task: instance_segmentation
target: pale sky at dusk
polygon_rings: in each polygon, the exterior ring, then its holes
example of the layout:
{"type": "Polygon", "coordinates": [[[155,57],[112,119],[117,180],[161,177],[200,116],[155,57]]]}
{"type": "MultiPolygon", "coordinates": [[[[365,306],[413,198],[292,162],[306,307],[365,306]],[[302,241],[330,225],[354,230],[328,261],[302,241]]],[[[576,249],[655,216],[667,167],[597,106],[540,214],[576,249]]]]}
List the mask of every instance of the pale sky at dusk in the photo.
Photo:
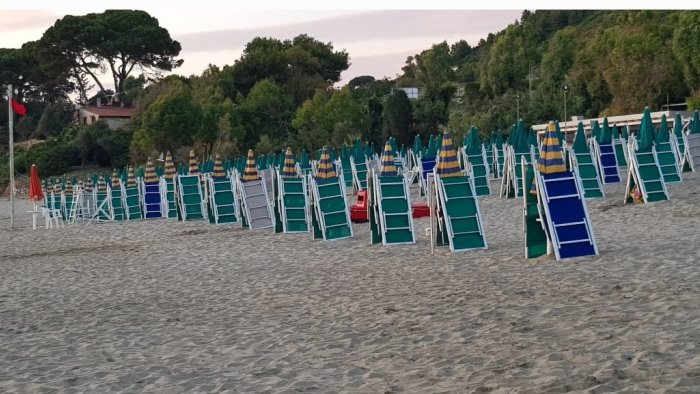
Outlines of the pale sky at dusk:
{"type": "MultiPolygon", "coordinates": [[[[323,42],[331,41],[336,49],[346,49],[350,55],[352,65],[341,77],[344,83],[359,75],[366,75],[396,77],[406,58],[444,40],[451,43],[463,38],[473,45],[489,33],[499,31],[520,17],[522,10],[316,10],[242,10],[229,7],[188,9],[144,1],[141,5],[126,2],[125,7],[143,9],[157,18],[162,26],[168,29],[172,36],[182,44],[181,58],[185,60],[183,66],[174,71],[181,74],[198,74],[210,63],[220,66],[231,64],[241,55],[244,45],[257,35],[287,39],[304,32],[323,42]]],[[[81,15],[92,12],[102,12],[106,7],[92,7],[84,4],[58,7],[50,5],[42,9],[24,10],[9,10],[0,8],[0,47],[19,47],[26,41],[39,39],[44,31],[65,14],[81,15]]]]}

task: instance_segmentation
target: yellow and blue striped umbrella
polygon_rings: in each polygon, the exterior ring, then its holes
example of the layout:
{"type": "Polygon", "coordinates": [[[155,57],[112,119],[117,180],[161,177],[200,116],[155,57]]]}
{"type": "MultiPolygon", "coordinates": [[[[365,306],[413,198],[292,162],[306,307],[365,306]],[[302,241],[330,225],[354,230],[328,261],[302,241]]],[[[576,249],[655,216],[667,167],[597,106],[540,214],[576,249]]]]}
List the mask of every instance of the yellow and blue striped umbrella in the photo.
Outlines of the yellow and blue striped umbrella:
{"type": "Polygon", "coordinates": [[[98,178],[98,184],[97,191],[101,193],[106,192],[106,181],[105,176],[103,176],[98,178]]]}
{"type": "Polygon", "coordinates": [[[111,182],[111,188],[114,189],[119,187],[121,181],[116,170],[117,169],[113,170],[111,182]]]}
{"type": "Polygon", "coordinates": [[[452,134],[447,131],[443,134],[441,149],[439,155],[439,162],[437,166],[437,174],[442,177],[457,176],[461,175],[457,154],[453,141],[452,134]]]}
{"type": "Polygon", "coordinates": [[[158,182],[158,178],[155,171],[155,167],[153,162],[151,158],[149,157],[147,161],[145,173],[144,178],[144,183],[147,184],[153,184],[158,182]]]}
{"type": "Polygon", "coordinates": [[[282,176],[287,177],[298,177],[296,166],[295,157],[290,147],[286,149],[282,176]]]}
{"type": "Polygon", "coordinates": [[[256,162],[254,154],[252,148],[248,152],[245,169],[244,168],[244,173],[242,178],[243,182],[254,181],[260,180],[259,174],[258,174],[256,166],[256,162]]]}
{"type": "Polygon", "coordinates": [[[540,153],[540,157],[538,161],[538,171],[543,174],[549,174],[565,172],[566,171],[561,152],[561,144],[556,133],[556,127],[551,120],[547,126],[546,133],[540,153]]]}
{"type": "Polygon", "coordinates": [[[336,173],[332,162],[331,161],[327,146],[324,146],[321,152],[320,159],[316,176],[317,179],[330,179],[336,177],[336,173]]]}
{"type": "Polygon", "coordinates": [[[73,195],[74,193],[74,189],[73,184],[71,179],[69,179],[66,181],[66,185],[64,193],[67,195],[73,195]]]}
{"type": "Polygon", "coordinates": [[[86,182],[85,191],[88,192],[92,192],[93,190],[93,181],[92,177],[88,177],[87,181],[86,182]]]}
{"type": "Polygon", "coordinates": [[[194,150],[191,150],[189,154],[189,175],[198,175],[200,172],[198,162],[197,162],[194,150]]]}
{"type": "Polygon", "coordinates": [[[169,180],[174,179],[175,176],[177,172],[175,167],[171,153],[169,151],[166,153],[165,164],[165,172],[164,177],[169,180]]]}
{"type": "Polygon", "coordinates": [[[393,148],[388,140],[385,145],[382,157],[380,172],[379,176],[397,176],[398,174],[393,155],[393,148]]]}
{"type": "Polygon", "coordinates": [[[134,171],[133,167],[129,167],[128,170],[127,188],[131,188],[136,187],[136,180],[134,171]]]}
{"type": "Polygon", "coordinates": [[[223,162],[220,157],[218,153],[215,157],[215,159],[214,166],[212,176],[214,178],[222,178],[226,177],[226,174],[224,169],[223,162]]]}

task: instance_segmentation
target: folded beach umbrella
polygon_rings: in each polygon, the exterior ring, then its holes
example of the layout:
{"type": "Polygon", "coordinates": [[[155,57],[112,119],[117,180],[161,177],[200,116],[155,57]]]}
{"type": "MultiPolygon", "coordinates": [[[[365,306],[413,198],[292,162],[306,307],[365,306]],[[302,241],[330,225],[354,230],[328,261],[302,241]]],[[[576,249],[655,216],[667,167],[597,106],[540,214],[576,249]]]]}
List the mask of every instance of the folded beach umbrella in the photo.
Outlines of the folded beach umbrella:
{"type": "Polygon", "coordinates": [[[258,174],[256,166],[256,159],[252,149],[249,149],[246,161],[246,163],[242,178],[242,182],[255,181],[260,180],[259,174],[258,174]]]}
{"type": "Polygon", "coordinates": [[[682,131],[683,127],[681,114],[677,113],[674,120],[674,135],[678,138],[682,137],[682,131]]]}
{"type": "Polygon", "coordinates": [[[391,145],[389,141],[386,142],[382,156],[380,171],[380,176],[397,176],[398,174],[394,159],[393,150],[391,145]]]}
{"type": "Polygon", "coordinates": [[[464,144],[467,155],[478,155],[482,153],[482,143],[479,136],[478,129],[475,127],[471,127],[470,132],[465,136],[464,140],[464,144]]]}
{"type": "Polygon", "coordinates": [[[106,186],[106,181],[105,176],[101,176],[103,177],[99,177],[97,191],[100,193],[106,192],[107,187],[106,186]]]}
{"type": "Polygon", "coordinates": [[[537,134],[531,126],[528,133],[528,145],[531,146],[538,147],[537,134]]]}
{"type": "Polygon", "coordinates": [[[593,139],[594,137],[596,141],[600,143],[601,142],[600,138],[601,132],[600,126],[597,120],[593,120],[592,122],[591,120],[591,135],[593,139]]]}
{"type": "Polygon", "coordinates": [[[637,152],[651,151],[653,144],[654,139],[654,135],[653,124],[651,120],[650,110],[649,107],[645,107],[643,116],[639,131],[637,134],[638,144],[637,152]]]}
{"type": "Polygon", "coordinates": [[[663,114],[661,119],[660,126],[659,130],[655,137],[655,141],[657,144],[662,143],[668,143],[670,139],[670,135],[667,120],[665,114],[663,114]]]}
{"type": "Polygon", "coordinates": [[[287,147],[285,154],[285,156],[282,175],[285,177],[297,177],[298,175],[297,173],[295,157],[290,147],[287,147]]]}
{"type": "Polygon", "coordinates": [[[165,170],[164,177],[169,180],[174,179],[177,172],[175,167],[171,153],[169,151],[166,153],[165,164],[165,170]]]}
{"type": "Polygon", "coordinates": [[[151,158],[149,157],[147,161],[143,182],[146,184],[151,184],[156,183],[158,182],[158,178],[155,171],[155,167],[153,162],[151,158]]]}
{"type": "Polygon", "coordinates": [[[700,111],[696,110],[693,114],[693,117],[691,125],[690,124],[689,134],[700,134],[700,111]]]}
{"type": "Polygon", "coordinates": [[[191,150],[189,154],[189,175],[196,175],[200,173],[199,166],[197,162],[194,150],[191,150]]]}
{"type": "Polygon", "coordinates": [[[460,170],[457,154],[453,141],[452,135],[449,131],[445,131],[442,139],[442,143],[439,156],[439,162],[437,166],[437,174],[442,177],[459,176],[461,171],[460,170]]]}
{"type": "Polygon", "coordinates": [[[226,173],[224,169],[223,162],[221,159],[219,154],[218,153],[215,157],[212,175],[213,178],[224,178],[226,177],[226,173]]]}
{"type": "Polygon", "coordinates": [[[412,148],[412,150],[415,155],[422,154],[423,148],[422,142],[420,136],[416,134],[412,148]]]}
{"type": "Polygon", "coordinates": [[[423,155],[426,160],[430,160],[434,159],[437,155],[438,145],[437,147],[437,142],[435,138],[435,136],[431,135],[429,139],[428,146],[426,150],[423,155]]]}
{"type": "Polygon", "coordinates": [[[128,176],[126,188],[132,188],[137,186],[136,181],[136,179],[133,167],[129,166],[128,171],[128,176]]]}
{"type": "Polygon", "coordinates": [[[332,163],[330,157],[327,146],[324,146],[321,151],[320,159],[316,176],[317,179],[330,179],[336,177],[336,173],[332,163]]]}
{"type": "Polygon", "coordinates": [[[92,177],[88,177],[87,181],[86,182],[85,191],[91,193],[93,190],[93,186],[94,186],[92,177]]]}
{"type": "Polygon", "coordinates": [[[499,129],[495,137],[494,142],[495,145],[497,149],[501,150],[503,146],[504,142],[503,134],[502,130],[499,129]]]}
{"type": "Polygon", "coordinates": [[[69,179],[66,181],[65,194],[68,195],[73,195],[74,193],[73,183],[72,183],[71,179],[69,179]]]}
{"type": "Polygon", "coordinates": [[[623,129],[622,127],[622,138],[626,140],[629,138],[629,128],[627,124],[623,129]]]}
{"type": "Polygon", "coordinates": [[[556,133],[560,143],[565,141],[565,136],[563,132],[561,130],[559,124],[559,122],[555,122],[556,128],[556,133]]]}
{"type": "Polygon", "coordinates": [[[119,187],[121,180],[116,169],[114,169],[112,175],[111,184],[111,188],[114,189],[119,187]]]}
{"type": "Polygon", "coordinates": [[[609,126],[608,120],[606,116],[603,122],[602,130],[600,131],[599,138],[596,140],[601,144],[608,144],[612,143],[612,132],[609,126]]]}
{"type": "Polygon", "coordinates": [[[564,172],[566,171],[561,152],[561,143],[556,133],[556,128],[553,121],[548,124],[540,155],[538,162],[538,171],[543,174],[550,174],[564,172]]]}
{"type": "MultiPolygon", "coordinates": [[[[566,170],[561,151],[561,143],[556,132],[556,127],[552,121],[550,121],[547,126],[545,135],[538,162],[538,171],[543,174],[551,174],[565,172],[566,170]]],[[[531,194],[537,194],[535,181],[534,178],[530,191],[531,194]]]]}
{"type": "Polygon", "coordinates": [[[618,140],[621,138],[619,130],[617,126],[618,125],[613,125],[610,129],[611,138],[614,140],[618,140]]]}

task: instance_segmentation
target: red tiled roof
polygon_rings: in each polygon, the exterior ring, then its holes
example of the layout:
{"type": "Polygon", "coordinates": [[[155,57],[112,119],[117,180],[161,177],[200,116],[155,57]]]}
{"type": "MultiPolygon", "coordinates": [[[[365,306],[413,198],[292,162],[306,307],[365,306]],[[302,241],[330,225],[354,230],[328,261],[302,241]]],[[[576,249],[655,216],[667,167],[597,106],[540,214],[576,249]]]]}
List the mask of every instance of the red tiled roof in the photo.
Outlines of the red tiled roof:
{"type": "Polygon", "coordinates": [[[106,107],[82,107],[81,109],[96,115],[100,117],[124,117],[131,118],[135,112],[135,108],[106,107]]]}

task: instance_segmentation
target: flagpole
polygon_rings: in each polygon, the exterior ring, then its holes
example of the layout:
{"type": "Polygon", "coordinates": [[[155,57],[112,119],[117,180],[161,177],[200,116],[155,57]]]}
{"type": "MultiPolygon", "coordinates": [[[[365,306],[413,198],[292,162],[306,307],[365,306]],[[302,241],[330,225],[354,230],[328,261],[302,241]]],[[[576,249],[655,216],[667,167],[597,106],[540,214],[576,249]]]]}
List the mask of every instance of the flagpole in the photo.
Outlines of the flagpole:
{"type": "Polygon", "coordinates": [[[8,95],[8,105],[9,109],[8,113],[9,143],[9,160],[10,182],[10,191],[11,211],[10,216],[11,228],[14,229],[15,225],[15,206],[14,195],[15,191],[14,168],[14,159],[13,124],[14,112],[12,106],[12,94],[13,92],[12,85],[9,85],[7,89],[8,95]]]}

